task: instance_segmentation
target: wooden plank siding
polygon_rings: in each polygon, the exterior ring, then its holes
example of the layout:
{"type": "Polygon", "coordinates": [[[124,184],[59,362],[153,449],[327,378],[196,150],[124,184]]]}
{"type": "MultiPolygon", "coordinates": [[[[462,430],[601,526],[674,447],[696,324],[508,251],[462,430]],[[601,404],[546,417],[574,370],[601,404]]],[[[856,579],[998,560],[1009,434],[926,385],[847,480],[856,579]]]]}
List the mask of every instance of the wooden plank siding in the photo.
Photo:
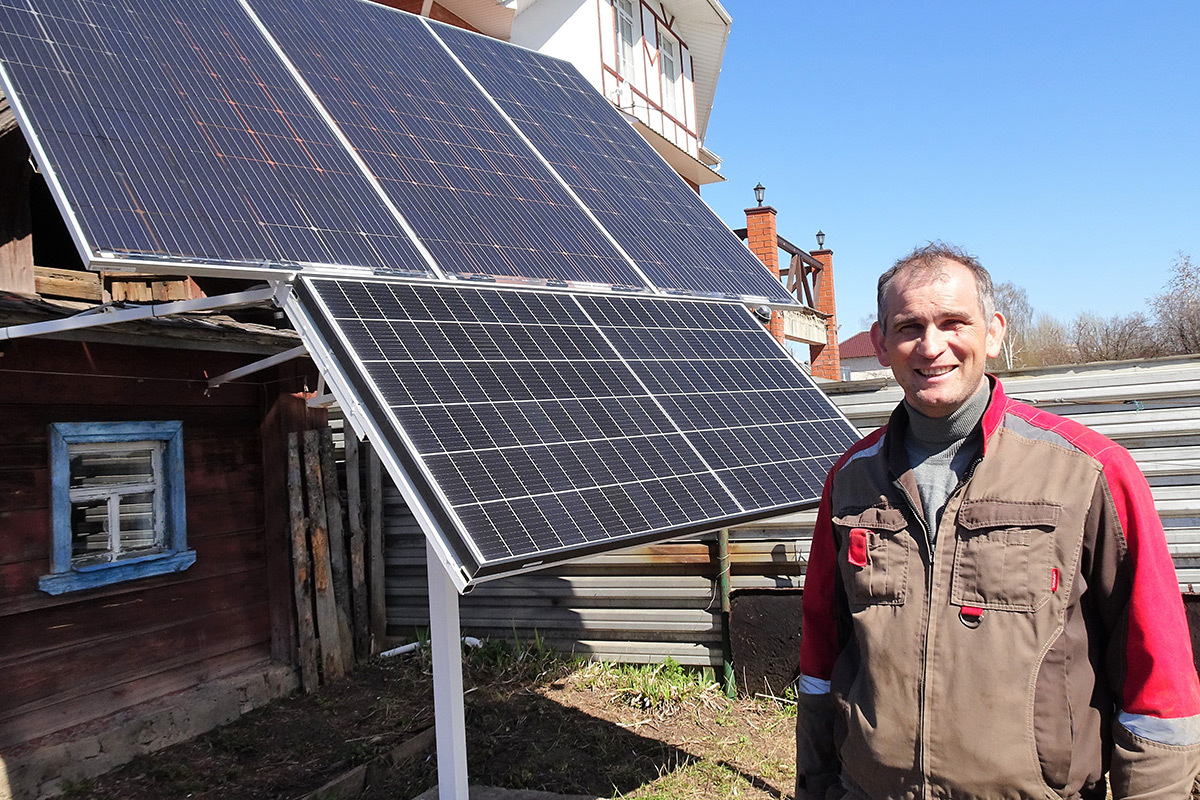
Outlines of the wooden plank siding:
{"type": "MultiPolygon", "coordinates": [[[[483,584],[461,599],[463,634],[532,640],[536,636],[557,649],[597,658],[639,662],[672,657],[684,664],[718,665],[721,658],[720,603],[716,591],[716,544],[714,534],[586,558],[558,567],[483,584]]],[[[1002,376],[1008,393],[1060,414],[1080,419],[1129,448],[1148,477],[1166,529],[1182,591],[1200,593],[1200,356],[1045,369],[1002,376]]],[[[733,591],[760,588],[801,588],[815,512],[809,511],[755,524],[731,531],[731,579],[733,591]]],[[[389,635],[395,643],[428,625],[424,548],[421,531],[390,482],[386,498],[386,583],[389,635]]],[[[837,404],[864,434],[883,423],[901,396],[893,381],[877,380],[822,385],[837,404]]]]}
{"type": "Polygon", "coordinates": [[[276,394],[300,388],[303,383],[276,369],[208,391],[205,378],[251,362],[256,356],[214,351],[186,351],[40,338],[9,341],[0,360],[0,604],[0,673],[0,746],[13,745],[199,684],[263,661],[272,655],[273,604],[264,521],[264,453],[260,427],[276,394]],[[196,551],[196,563],[185,571],[54,596],[38,591],[38,578],[50,570],[51,526],[47,430],[49,423],[160,420],[183,421],[187,546],[196,551]]]}

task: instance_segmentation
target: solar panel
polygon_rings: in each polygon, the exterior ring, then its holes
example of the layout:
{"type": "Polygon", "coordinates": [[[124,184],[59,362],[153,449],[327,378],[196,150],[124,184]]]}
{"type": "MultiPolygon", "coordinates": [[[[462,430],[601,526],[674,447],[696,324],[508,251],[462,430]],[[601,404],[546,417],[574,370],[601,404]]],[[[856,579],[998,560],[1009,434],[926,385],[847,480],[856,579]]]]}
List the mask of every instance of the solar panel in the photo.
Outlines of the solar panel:
{"type": "Polygon", "coordinates": [[[182,3],[140,2],[115,4],[93,0],[6,0],[0,6],[0,60],[8,92],[74,231],[85,264],[98,257],[167,261],[182,259],[201,265],[253,267],[315,263],[365,267],[381,272],[428,274],[426,265],[402,227],[236,0],[204,0],[182,3]]]}
{"type": "Polygon", "coordinates": [[[0,0],[0,65],[10,97],[88,262],[175,263],[180,271],[315,266],[361,267],[392,278],[299,277],[286,309],[356,425],[368,430],[445,556],[459,566],[467,583],[605,549],[746,522],[816,503],[827,468],[856,437],[854,430],[740,303],[648,296],[653,284],[673,292],[790,301],[786,292],[613,109],[566,63],[470,34],[430,23],[358,0],[203,0],[175,6],[147,0],[0,0]],[[606,285],[622,291],[534,289],[426,279],[442,275],[606,285]]]}
{"type": "Polygon", "coordinates": [[[446,25],[436,24],[433,28],[618,242],[658,287],[684,292],[765,298],[779,302],[794,302],[781,285],[600,93],[596,91],[570,63],[446,25]]]}
{"type": "Polygon", "coordinates": [[[419,18],[370,3],[342,0],[253,0],[250,4],[443,269],[462,275],[495,275],[645,287],[644,281],[457,64],[419,18]]]}
{"type": "Polygon", "coordinates": [[[342,404],[365,409],[399,469],[422,500],[470,580],[492,577],[603,549],[709,529],[789,511],[817,501],[827,468],[857,436],[800,369],[740,306],[714,302],[573,294],[560,292],[342,279],[302,279],[296,284],[298,304],[288,307],[301,332],[340,366],[355,396],[342,404]]]}

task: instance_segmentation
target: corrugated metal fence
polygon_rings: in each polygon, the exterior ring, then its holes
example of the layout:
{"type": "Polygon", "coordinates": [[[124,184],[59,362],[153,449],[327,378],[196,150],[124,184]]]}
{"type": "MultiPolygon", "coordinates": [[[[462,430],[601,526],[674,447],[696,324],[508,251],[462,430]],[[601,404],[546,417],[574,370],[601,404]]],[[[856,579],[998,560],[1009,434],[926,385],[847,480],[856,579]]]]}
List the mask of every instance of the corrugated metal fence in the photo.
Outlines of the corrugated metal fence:
{"type": "MultiPolygon", "coordinates": [[[[463,633],[479,636],[519,638],[524,643],[537,637],[556,649],[611,660],[656,661],[668,655],[683,664],[719,665],[721,661],[720,603],[717,594],[717,546],[715,534],[601,555],[551,569],[486,583],[461,600],[463,633]]],[[[1083,422],[1130,449],[1149,480],[1167,532],[1182,591],[1200,593],[1200,356],[1026,371],[1003,377],[1007,394],[1083,422]]],[[[801,587],[814,511],[731,531],[731,588],[801,587]]],[[[428,624],[423,536],[394,488],[387,487],[385,524],[389,634],[401,638],[428,624]]],[[[865,433],[881,425],[902,395],[893,382],[880,380],[823,386],[849,419],[865,433]]]]}

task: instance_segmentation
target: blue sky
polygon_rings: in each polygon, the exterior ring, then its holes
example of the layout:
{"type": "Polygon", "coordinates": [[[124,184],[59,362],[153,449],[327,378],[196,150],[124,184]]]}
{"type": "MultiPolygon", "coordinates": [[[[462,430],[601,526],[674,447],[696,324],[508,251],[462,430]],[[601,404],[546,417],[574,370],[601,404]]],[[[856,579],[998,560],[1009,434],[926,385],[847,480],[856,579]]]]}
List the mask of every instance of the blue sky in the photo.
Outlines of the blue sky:
{"type": "Polygon", "coordinates": [[[1083,310],[1112,315],[1145,310],[1145,300],[1162,289],[1178,250],[1200,257],[1200,27],[1200,3],[1028,2],[754,2],[725,0],[734,22],[705,144],[724,159],[725,183],[703,187],[702,196],[732,228],[745,226],[743,208],[754,204],[752,186],[761,181],[767,188],[766,202],[778,210],[779,233],[804,249],[815,249],[814,232],[823,229],[834,258],[841,339],[855,333],[874,308],[874,282],[880,272],[914,246],[934,238],[956,243],[979,257],[997,281],[1011,281],[1026,289],[1034,309],[1068,321],[1083,310]]]}

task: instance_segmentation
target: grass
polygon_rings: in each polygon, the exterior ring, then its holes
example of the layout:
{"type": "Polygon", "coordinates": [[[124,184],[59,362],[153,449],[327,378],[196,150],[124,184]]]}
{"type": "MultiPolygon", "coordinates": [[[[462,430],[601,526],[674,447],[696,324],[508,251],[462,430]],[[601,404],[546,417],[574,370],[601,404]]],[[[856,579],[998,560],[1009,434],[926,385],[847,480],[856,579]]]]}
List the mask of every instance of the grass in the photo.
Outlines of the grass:
{"type": "Polygon", "coordinates": [[[660,663],[643,665],[597,662],[583,663],[575,676],[581,686],[589,689],[610,692],[615,700],[630,707],[667,713],[673,712],[689,702],[720,703],[714,695],[720,691],[710,668],[688,670],[669,657],[660,663]]]}

